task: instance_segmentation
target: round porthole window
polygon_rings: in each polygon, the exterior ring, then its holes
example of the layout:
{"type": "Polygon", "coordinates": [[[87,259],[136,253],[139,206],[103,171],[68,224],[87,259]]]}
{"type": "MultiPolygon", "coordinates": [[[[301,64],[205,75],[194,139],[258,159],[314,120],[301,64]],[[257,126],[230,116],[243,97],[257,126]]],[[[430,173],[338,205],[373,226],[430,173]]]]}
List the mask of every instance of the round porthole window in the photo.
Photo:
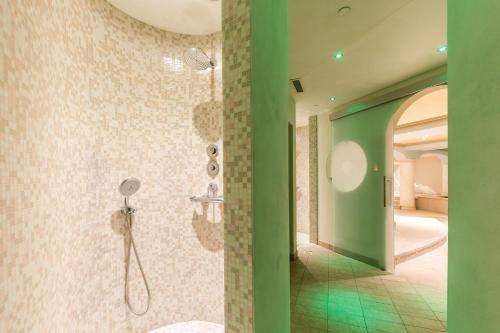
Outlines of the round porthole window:
{"type": "Polygon", "coordinates": [[[366,176],[367,168],[367,158],[362,148],[356,143],[352,141],[342,141],[334,146],[331,164],[331,172],[333,184],[338,191],[343,192],[350,192],[358,188],[366,176]]]}

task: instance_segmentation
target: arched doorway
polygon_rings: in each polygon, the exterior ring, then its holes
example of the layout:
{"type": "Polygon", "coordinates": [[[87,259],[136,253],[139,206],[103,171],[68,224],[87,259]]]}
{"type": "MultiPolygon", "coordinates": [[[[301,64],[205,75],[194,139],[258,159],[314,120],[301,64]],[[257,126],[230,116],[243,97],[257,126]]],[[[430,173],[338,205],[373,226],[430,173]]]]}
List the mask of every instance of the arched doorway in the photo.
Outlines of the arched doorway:
{"type": "Polygon", "coordinates": [[[390,179],[391,201],[387,208],[387,229],[391,229],[392,239],[388,238],[388,247],[392,247],[394,262],[394,271],[397,276],[405,276],[412,283],[411,278],[419,287],[419,297],[430,297],[431,301],[426,300],[426,306],[432,309],[430,319],[446,322],[448,222],[448,145],[447,126],[448,122],[447,105],[447,84],[425,89],[407,99],[395,112],[389,124],[386,139],[387,149],[386,178],[390,179]]]}

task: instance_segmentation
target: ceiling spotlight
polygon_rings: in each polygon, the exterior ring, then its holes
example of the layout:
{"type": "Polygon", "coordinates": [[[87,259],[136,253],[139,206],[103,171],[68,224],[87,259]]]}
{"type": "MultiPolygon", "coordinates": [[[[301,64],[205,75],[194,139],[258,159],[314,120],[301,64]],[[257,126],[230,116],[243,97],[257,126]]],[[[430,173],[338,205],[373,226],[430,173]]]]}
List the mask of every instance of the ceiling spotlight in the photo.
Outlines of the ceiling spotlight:
{"type": "Polygon", "coordinates": [[[331,102],[335,102],[336,98],[336,96],[330,96],[329,98],[331,102]]]}
{"type": "Polygon", "coordinates": [[[338,60],[339,61],[343,59],[344,57],[344,53],[341,51],[337,51],[334,55],[335,60],[338,60]]]}
{"type": "Polygon", "coordinates": [[[438,53],[446,53],[448,51],[448,47],[447,45],[444,45],[440,46],[437,50],[438,53]]]}

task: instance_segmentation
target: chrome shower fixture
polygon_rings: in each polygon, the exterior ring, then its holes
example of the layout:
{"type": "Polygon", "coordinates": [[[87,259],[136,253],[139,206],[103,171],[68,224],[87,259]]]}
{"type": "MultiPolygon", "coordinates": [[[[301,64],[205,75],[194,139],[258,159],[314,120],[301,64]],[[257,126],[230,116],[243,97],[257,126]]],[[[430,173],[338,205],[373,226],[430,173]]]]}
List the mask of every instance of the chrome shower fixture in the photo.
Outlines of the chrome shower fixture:
{"type": "Polygon", "coordinates": [[[133,236],[132,229],[135,216],[135,209],[129,205],[129,197],[136,193],[140,188],[140,181],[135,178],[127,178],[119,185],[119,192],[125,197],[124,202],[124,206],[121,211],[123,215],[125,215],[126,222],[125,229],[126,249],[125,258],[125,279],[124,296],[125,302],[131,312],[137,316],[141,316],[147,313],[149,309],[151,300],[151,294],[147,279],[138,254],[133,236]],[[147,293],[147,305],[145,310],[141,312],[136,311],[130,304],[129,295],[129,276],[131,252],[132,248],[136,258],[138,266],[142,276],[147,293]]]}
{"type": "Polygon", "coordinates": [[[218,191],[218,185],[215,183],[210,183],[207,189],[207,197],[217,197],[218,191]]]}
{"type": "Polygon", "coordinates": [[[136,178],[127,178],[120,184],[119,189],[120,192],[123,196],[128,197],[134,194],[139,190],[141,185],[139,180],[136,178]]]}
{"type": "Polygon", "coordinates": [[[136,178],[126,178],[120,185],[119,189],[121,194],[122,194],[127,197],[128,197],[137,193],[141,187],[141,182],[136,178]]]}
{"type": "Polygon", "coordinates": [[[136,178],[127,178],[121,183],[119,187],[119,191],[124,197],[125,205],[123,209],[123,210],[132,209],[129,205],[128,201],[130,196],[134,195],[139,190],[141,185],[140,181],[136,178]]]}
{"type": "Polygon", "coordinates": [[[212,59],[200,48],[192,47],[187,49],[184,53],[184,62],[190,67],[195,70],[201,71],[209,68],[213,69],[216,65],[216,60],[212,59]]]}

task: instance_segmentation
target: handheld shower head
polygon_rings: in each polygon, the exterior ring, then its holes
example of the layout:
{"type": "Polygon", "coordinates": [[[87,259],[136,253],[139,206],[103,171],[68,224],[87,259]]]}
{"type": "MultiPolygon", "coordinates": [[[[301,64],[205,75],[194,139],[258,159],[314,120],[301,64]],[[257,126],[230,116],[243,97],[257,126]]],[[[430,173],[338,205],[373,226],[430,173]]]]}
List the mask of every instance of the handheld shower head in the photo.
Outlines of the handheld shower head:
{"type": "Polygon", "coordinates": [[[141,185],[139,180],[136,178],[127,178],[120,184],[119,189],[120,192],[123,196],[128,197],[134,194],[139,190],[141,185]]]}
{"type": "Polygon", "coordinates": [[[129,197],[136,193],[140,188],[140,181],[136,178],[126,178],[119,186],[119,191],[124,197],[124,206],[121,211],[123,215],[125,215],[125,235],[128,239],[128,243],[126,240],[125,265],[125,285],[124,296],[125,302],[130,311],[136,315],[141,316],[147,313],[150,307],[151,299],[151,293],[142,264],[138,255],[132,231],[133,222],[135,219],[134,214],[136,210],[128,204],[129,197]],[[141,312],[132,307],[129,297],[129,276],[131,253],[132,249],[136,258],[139,269],[143,279],[147,294],[147,304],[145,310],[141,312]]]}

